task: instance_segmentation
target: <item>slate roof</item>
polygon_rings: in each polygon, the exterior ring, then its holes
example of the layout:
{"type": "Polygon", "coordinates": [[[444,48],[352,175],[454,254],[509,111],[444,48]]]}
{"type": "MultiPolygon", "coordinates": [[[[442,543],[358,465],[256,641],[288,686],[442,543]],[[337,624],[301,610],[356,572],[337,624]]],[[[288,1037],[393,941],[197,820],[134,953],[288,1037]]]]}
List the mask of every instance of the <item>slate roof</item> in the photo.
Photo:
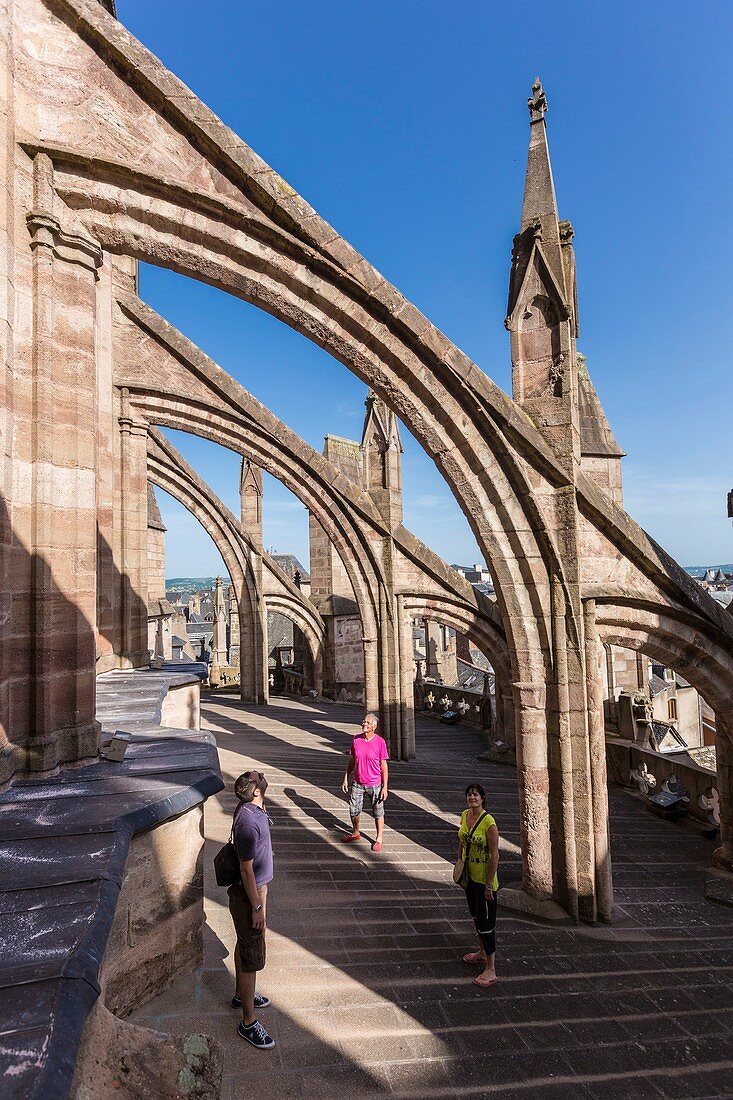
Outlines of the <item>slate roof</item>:
{"type": "Polygon", "coordinates": [[[626,454],[620,447],[614,436],[593,383],[588,372],[586,357],[577,352],[578,370],[578,395],[581,454],[585,456],[622,457],[626,454]]]}
{"type": "MultiPolygon", "coordinates": [[[[458,685],[464,689],[475,692],[483,693],[485,670],[477,667],[461,658],[457,658],[458,685]]],[[[489,682],[490,688],[493,687],[494,675],[489,673],[489,682]]]]}
{"type": "Polygon", "coordinates": [[[302,564],[296,556],[292,554],[273,554],[269,556],[281,570],[286,573],[290,580],[294,580],[295,573],[299,571],[302,582],[310,582],[311,577],[309,572],[302,564]]]}
{"type": "Polygon", "coordinates": [[[649,690],[652,698],[671,688],[671,684],[655,673],[651,675],[649,682],[649,690]]]}

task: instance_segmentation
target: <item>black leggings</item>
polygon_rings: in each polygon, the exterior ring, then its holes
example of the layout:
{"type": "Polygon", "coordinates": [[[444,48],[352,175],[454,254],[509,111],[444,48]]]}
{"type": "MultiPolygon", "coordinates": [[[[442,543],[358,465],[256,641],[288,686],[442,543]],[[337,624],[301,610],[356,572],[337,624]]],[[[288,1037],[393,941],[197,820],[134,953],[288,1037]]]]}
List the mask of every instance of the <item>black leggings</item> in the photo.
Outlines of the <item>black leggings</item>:
{"type": "Polygon", "coordinates": [[[494,954],[496,949],[496,937],[497,891],[494,891],[494,899],[488,899],[485,895],[485,884],[469,880],[466,890],[466,896],[469,910],[473,918],[480,941],[487,956],[494,954]]]}

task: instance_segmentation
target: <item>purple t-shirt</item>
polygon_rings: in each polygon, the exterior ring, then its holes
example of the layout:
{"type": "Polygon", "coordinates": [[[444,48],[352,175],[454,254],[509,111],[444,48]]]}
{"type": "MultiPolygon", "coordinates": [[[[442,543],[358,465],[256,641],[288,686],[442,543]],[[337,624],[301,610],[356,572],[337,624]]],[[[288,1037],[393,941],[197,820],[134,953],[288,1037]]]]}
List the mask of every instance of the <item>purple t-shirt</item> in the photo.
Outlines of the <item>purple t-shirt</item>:
{"type": "Polygon", "coordinates": [[[361,733],[353,739],[350,751],[355,760],[355,766],[354,777],[356,782],[364,786],[371,787],[381,786],[382,780],[380,763],[389,759],[386,743],[380,735],[376,734],[369,740],[361,733]]]}
{"type": "Polygon", "coordinates": [[[234,843],[240,860],[253,860],[253,868],[257,887],[270,882],[273,878],[273,858],[269,822],[266,812],[260,807],[249,803],[241,803],[235,812],[234,825],[234,843]]]}

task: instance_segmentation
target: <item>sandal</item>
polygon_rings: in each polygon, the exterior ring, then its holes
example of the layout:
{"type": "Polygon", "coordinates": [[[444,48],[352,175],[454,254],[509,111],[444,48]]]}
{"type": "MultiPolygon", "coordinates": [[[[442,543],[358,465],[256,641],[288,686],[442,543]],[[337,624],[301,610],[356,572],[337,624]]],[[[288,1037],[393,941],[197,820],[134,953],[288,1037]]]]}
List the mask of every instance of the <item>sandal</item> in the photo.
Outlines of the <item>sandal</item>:
{"type": "Polygon", "coordinates": [[[487,988],[492,986],[498,981],[498,977],[486,980],[482,980],[483,976],[479,975],[473,979],[473,984],[481,988],[487,988]]]}
{"type": "Polygon", "coordinates": [[[479,952],[470,952],[463,955],[462,960],[465,963],[470,965],[482,963],[484,962],[484,956],[479,952]]]}
{"type": "Polygon", "coordinates": [[[361,833],[353,833],[346,835],[342,836],[341,840],[345,843],[349,843],[361,839],[361,833]]]}

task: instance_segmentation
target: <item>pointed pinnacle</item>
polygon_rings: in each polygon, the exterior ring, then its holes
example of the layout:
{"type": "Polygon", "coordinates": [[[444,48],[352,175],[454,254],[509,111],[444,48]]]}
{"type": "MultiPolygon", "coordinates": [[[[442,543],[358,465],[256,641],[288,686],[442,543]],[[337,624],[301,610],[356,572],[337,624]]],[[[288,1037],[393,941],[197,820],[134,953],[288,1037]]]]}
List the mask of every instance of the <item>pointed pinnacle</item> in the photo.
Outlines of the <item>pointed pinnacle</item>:
{"type": "Polygon", "coordinates": [[[530,112],[530,117],[531,123],[543,120],[548,108],[548,101],[539,77],[538,76],[532,86],[533,96],[528,99],[528,108],[530,112]]]}

